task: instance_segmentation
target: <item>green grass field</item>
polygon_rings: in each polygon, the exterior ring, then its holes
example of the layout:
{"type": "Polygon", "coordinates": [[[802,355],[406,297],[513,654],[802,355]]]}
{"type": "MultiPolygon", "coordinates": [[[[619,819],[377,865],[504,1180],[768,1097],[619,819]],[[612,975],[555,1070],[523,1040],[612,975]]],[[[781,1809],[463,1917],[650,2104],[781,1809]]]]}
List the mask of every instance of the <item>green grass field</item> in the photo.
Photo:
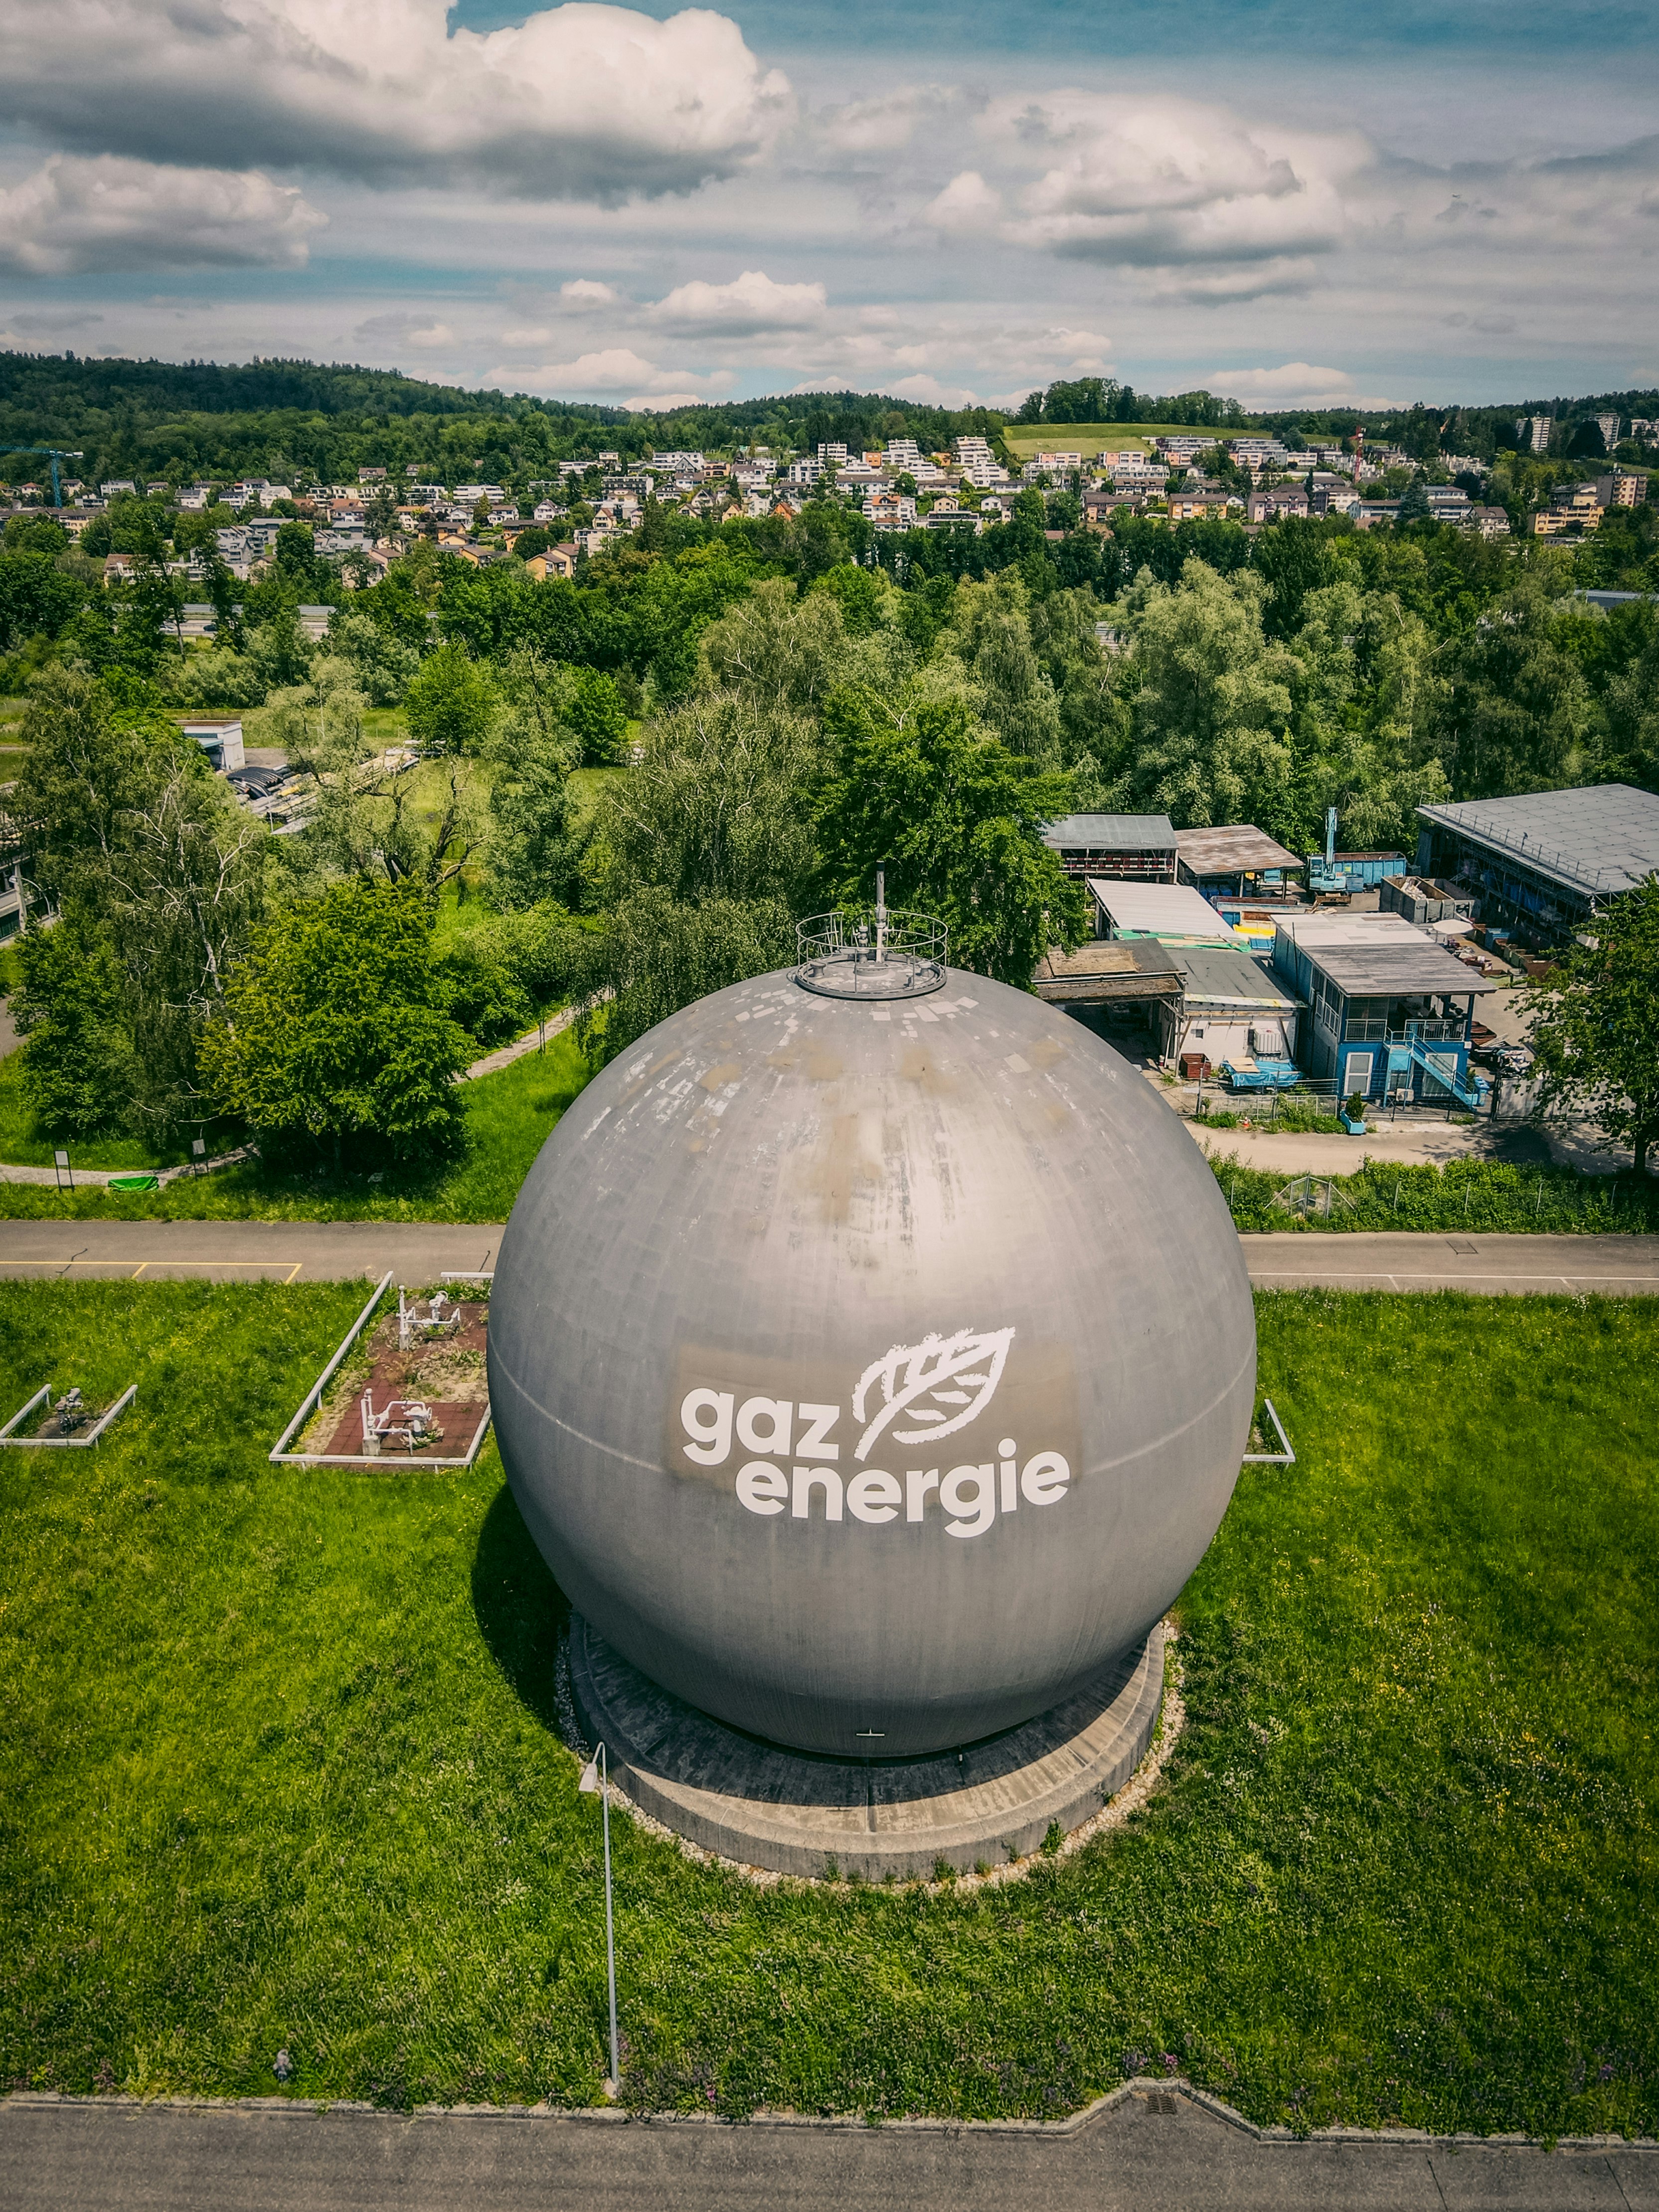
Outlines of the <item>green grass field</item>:
{"type": "MultiPolygon", "coordinates": [[[[1208,434],[1169,424],[1076,424],[1009,427],[1004,429],[1003,437],[1009,448],[1024,460],[1041,451],[1076,451],[1088,459],[1102,451],[1149,453],[1152,438],[1158,435],[1208,434]]],[[[1220,429],[1213,434],[1219,441],[1232,434],[1220,429]]]]}
{"type": "MultiPolygon", "coordinates": [[[[564,1109],[587,1080],[589,1071],[568,1030],[550,1040],[545,1049],[464,1085],[465,1150],[453,1160],[433,1170],[388,1170],[383,1178],[281,1173],[256,1164],[183,1180],[149,1194],[117,1194],[94,1184],[61,1194],[52,1185],[0,1183],[0,1218],[422,1219],[478,1222],[504,1220],[525,1175],[564,1109]]],[[[125,1164],[116,1155],[133,1142],[118,1139],[70,1146],[71,1161],[88,1166],[125,1164]]],[[[36,1155],[21,1149],[0,1152],[0,1157],[27,1165],[36,1155]]],[[[0,1061],[0,1117],[6,1104],[9,1061],[0,1061]]],[[[0,1140],[15,1134],[0,1119],[0,1140]]],[[[24,1136],[32,1127],[20,1103],[24,1136]]],[[[49,1140],[42,1159],[51,1162],[49,1140]]]]}
{"type": "MultiPolygon", "coordinates": [[[[1295,1468],[1247,1468],[1218,1537],[1179,1604],[1188,1719],[1157,1794],[1120,1831],[1000,1889],[754,1887],[617,1822],[617,1946],[627,2101],[738,2116],[760,2107],[1055,2118],[1142,2068],[1177,2067],[1259,2119],[1559,2134],[1659,2127],[1659,1614],[1652,1604],[1659,1304],[1356,1297],[1305,1293],[1260,1299],[1262,1374],[1300,1454],[1295,1468]]],[[[559,1600],[503,1487],[493,1447],[466,1476],[270,1469],[263,1455],[358,1303],[356,1287],[0,1284],[0,1392],[9,1409],[46,1377],[106,1395],[136,1377],[140,1401],[95,1453],[0,1455],[0,2074],[40,2087],[270,2094],[276,2051],[291,2052],[299,2096],[588,2103],[605,2067],[599,1816],[551,1723],[559,1600]]]]}

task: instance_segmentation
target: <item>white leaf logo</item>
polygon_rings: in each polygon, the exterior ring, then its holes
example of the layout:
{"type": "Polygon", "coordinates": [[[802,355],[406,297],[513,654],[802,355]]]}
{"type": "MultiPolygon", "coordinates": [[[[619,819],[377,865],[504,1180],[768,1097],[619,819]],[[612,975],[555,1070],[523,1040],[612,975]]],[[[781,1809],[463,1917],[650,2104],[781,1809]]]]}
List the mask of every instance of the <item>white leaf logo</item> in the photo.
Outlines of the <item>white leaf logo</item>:
{"type": "Polygon", "coordinates": [[[905,1443],[927,1443],[964,1428],[988,1406],[1000,1380],[1015,1328],[986,1332],[963,1329],[948,1338],[929,1334],[920,1345],[895,1346],[864,1370],[853,1396],[854,1418],[863,1422],[878,1383],[881,1403],[858,1440],[854,1456],[861,1462],[879,1435],[902,1413],[916,1425],[891,1431],[895,1441],[905,1443]]]}

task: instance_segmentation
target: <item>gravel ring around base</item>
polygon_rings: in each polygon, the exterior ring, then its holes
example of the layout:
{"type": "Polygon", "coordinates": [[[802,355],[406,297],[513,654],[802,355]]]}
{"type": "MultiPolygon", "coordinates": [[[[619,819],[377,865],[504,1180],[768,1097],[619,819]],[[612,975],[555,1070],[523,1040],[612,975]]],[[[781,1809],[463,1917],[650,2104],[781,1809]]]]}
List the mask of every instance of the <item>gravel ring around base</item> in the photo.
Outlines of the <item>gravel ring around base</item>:
{"type": "MultiPolygon", "coordinates": [[[[1065,1836],[1054,1852],[1040,1850],[979,1873],[957,1873],[951,1879],[857,1883],[788,1874],[720,1856],[678,1833],[640,1807],[613,1780],[609,1785],[611,1800],[641,1830],[668,1842],[694,1864],[726,1869],[757,1888],[791,1884],[805,1888],[868,1888],[878,1894],[888,1888],[918,1888],[928,1895],[964,1894],[1024,1879],[1039,1864],[1069,1858],[1097,1838],[1121,1826],[1147,1802],[1162,1777],[1165,1763],[1186,1723],[1177,1623],[1167,1616],[1164,1621],[1164,1684],[1160,1709],[1149,1748],[1130,1779],[1101,1809],[1065,1836]]],[[[560,1638],[555,1681],[557,1733],[566,1747],[584,1763],[593,1754],[578,1718],[572,1687],[568,1633],[560,1638]]]]}

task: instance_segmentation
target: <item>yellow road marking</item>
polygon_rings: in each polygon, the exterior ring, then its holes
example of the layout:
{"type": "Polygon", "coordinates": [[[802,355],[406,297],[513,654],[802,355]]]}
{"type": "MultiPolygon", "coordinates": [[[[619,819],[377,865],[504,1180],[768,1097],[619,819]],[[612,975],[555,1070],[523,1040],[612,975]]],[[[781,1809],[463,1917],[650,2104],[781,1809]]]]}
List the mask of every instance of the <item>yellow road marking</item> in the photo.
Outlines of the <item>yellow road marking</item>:
{"type": "Polygon", "coordinates": [[[145,1267],[150,1263],[148,1261],[139,1263],[131,1279],[136,1280],[143,1273],[145,1267]]]}

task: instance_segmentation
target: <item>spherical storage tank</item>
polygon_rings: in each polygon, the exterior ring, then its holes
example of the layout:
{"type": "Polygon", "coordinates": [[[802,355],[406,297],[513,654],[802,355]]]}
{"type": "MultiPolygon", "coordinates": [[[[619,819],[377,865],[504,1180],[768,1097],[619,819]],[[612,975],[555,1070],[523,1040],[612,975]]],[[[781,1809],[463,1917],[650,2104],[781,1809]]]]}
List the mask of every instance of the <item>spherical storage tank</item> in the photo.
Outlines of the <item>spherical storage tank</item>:
{"type": "Polygon", "coordinates": [[[563,1116],[521,1188],[494,1280],[489,1357],[492,1407],[508,1480],[532,1535],[573,1605],[623,1657],[679,1697],[754,1736],[814,1753],[894,1759],[975,1741],[1042,1712],[1150,1632],[1204,1553],[1231,1495],[1254,1410],[1255,1329],[1247,1274],[1227,1206],[1201,1153],[1137,1071],[1080,1024],[1034,997],[939,963],[893,997],[825,995],[835,977],[787,970],[730,987],[674,1015],[599,1074],[563,1116]]]}

